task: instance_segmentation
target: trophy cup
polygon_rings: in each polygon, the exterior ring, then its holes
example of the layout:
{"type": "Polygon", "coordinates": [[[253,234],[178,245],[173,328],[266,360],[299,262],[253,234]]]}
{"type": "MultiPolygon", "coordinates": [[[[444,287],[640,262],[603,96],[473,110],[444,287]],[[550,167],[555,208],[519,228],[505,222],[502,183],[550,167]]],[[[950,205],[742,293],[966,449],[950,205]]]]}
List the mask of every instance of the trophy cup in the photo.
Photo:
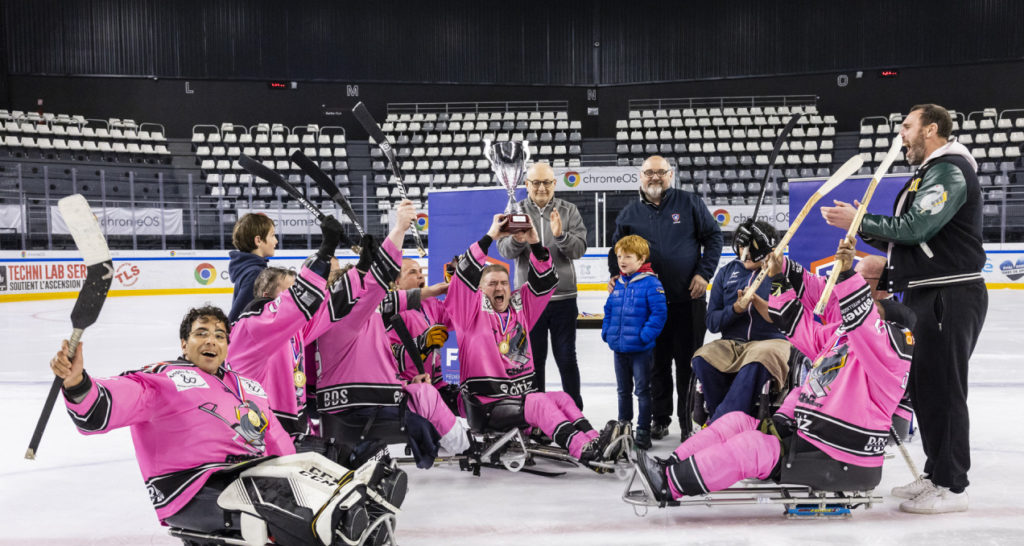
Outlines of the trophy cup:
{"type": "Polygon", "coordinates": [[[529,231],[532,227],[528,216],[520,210],[514,195],[515,190],[525,176],[525,165],[530,156],[528,141],[515,141],[493,142],[489,140],[484,140],[484,154],[489,161],[496,178],[506,189],[509,200],[505,210],[507,218],[503,230],[512,233],[529,231]]]}

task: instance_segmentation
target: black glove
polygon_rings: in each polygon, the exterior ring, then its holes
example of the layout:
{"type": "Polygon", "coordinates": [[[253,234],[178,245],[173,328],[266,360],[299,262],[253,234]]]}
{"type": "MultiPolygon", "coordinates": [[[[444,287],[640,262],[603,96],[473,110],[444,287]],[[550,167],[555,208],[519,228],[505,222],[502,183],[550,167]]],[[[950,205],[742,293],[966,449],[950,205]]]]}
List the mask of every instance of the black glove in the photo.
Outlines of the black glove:
{"type": "Polygon", "coordinates": [[[360,255],[356,267],[356,269],[364,273],[368,271],[379,249],[379,245],[372,235],[368,234],[364,234],[360,240],[359,246],[361,247],[360,255]]]}
{"type": "Polygon", "coordinates": [[[321,222],[322,242],[317,254],[321,258],[329,261],[333,256],[340,242],[344,241],[348,245],[348,240],[344,233],[344,230],[341,224],[336,218],[328,216],[321,222]]]}
{"type": "Polygon", "coordinates": [[[755,262],[760,261],[771,253],[779,242],[777,232],[770,226],[763,223],[759,224],[754,223],[750,228],[750,236],[748,250],[751,260],[755,262]]]}

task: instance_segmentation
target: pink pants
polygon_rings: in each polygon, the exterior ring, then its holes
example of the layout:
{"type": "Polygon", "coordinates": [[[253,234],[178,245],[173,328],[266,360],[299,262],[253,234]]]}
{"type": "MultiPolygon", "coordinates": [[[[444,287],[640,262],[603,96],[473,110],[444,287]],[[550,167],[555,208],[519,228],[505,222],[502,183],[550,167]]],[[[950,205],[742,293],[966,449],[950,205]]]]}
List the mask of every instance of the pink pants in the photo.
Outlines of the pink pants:
{"type": "Polygon", "coordinates": [[[556,444],[568,449],[570,455],[578,459],[584,446],[591,440],[598,436],[569,395],[563,392],[535,392],[525,395],[524,412],[524,418],[527,423],[540,429],[554,440],[556,444]]]}
{"type": "Polygon", "coordinates": [[[759,420],[738,411],[724,415],[680,445],[674,452],[679,462],[666,468],[669,486],[674,499],[724,489],[745,478],[765,479],[770,475],[780,455],[780,446],[776,437],[757,431],[759,420]]]}
{"type": "Polygon", "coordinates": [[[407,402],[410,409],[415,413],[426,419],[431,423],[441,436],[445,436],[457,422],[455,416],[444,402],[437,390],[434,386],[428,383],[410,383],[403,387],[408,395],[407,402]]]}

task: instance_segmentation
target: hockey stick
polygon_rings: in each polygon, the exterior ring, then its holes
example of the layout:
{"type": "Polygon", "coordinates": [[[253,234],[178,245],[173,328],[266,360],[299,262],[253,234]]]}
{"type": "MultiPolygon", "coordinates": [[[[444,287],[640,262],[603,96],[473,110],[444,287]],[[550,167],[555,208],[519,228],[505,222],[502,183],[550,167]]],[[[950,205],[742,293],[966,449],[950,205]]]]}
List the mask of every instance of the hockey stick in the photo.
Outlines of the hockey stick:
{"type": "Polygon", "coordinates": [[[294,186],[282,178],[279,174],[257,161],[243,154],[239,156],[238,161],[240,166],[249,173],[255,176],[263,179],[286,192],[289,196],[297,201],[302,205],[321,222],[326,221],[326,216],[316,205],[311,202],[294,186]]]}
{"type": "MultiPolygon", "coordinates": [[[[868,205],[879,182],[902,151],[902,139],[901,135],[895,135],[893,139],[889,150],[876,171],[863,196],[854,218],[846,234],[846,238],[856,235],[863,220],[868,205]]],[[[814,314],[818,315],[822,313],[838,279],[840,272],[838,267],[833,267],[826,285],[814,310],[814,314]]]]}
{"type": "Polygon", "coordinates": [[[421,355],[404,321],[397,312],[391,317],[391,324],[401,341],[417,369],[419,375],[425,374],[424,366],[422,360],[421,355]]]}
{"type": "Polygon", "coordinates": [[[785,141],[795,126],[802,117],[802,113],[795,113],[789,120],[777,136],[769,160],[766,170],[761,182],[760,194],[751,218],[756,221],[759,210],[766,193],[768,179],[785,141]]]}
{"type": "Polygon", "coordinates": [[[920,478],[921,475],[913,460],[910,455],[908,450],[900,438],[894,427],[890,426],[890,433],[899,449],[909,469],[912,473],[915,479],[920,478]]]}
{"type": "MultiPolygon", "coordinates": [[[[773,252],[777,259],[781,259],[788,244],[806,217],[818,201],[859,169],[863,163],[863,159],[858,155],[854,155],[845,163],[823,184],[812,195],[805,204],[798,216],[792,221],[788,230],[773,252]]],[[[748,306],[757,290],[767,275],[768,267],[766,260],[759,274],[747,289],[745,295],[738,301],[742,307],[748,306]]]]}
{"type": "MultiPolygon", "coordinates": [[[[73,330],[69,340],[68,351],[68,360],[73,360],[84,330],[95,322],[104,303],[113,278],[112,258],[98,221],[85,198],[78,193],[58,200],[58,208],[81,254],[87,269],[87,274],[71,314],[73,330]]],[[[26,460],[34,458],[63,381],[61,377],[55,377],[48,394],[25,455],[26,460]]]]}
{"type": "MultiPolygon", "coordinates": [[[[402,172],[396,159],[394,148],[368,110],[362,102],[358,102],[353,108],[353,112],[358,121],[376,143],[388,160],[396,182],[397,187],[402,199],[408,199],[407,193],[402,172]]],[[[426,253],[418,231],[413,227],[413,235],[419,256],[424,257],[426,253]]]]}
{"type": "Polygon", "coordinates": [[[332,179],[311,160],[297,149],[291,155],[292,161],[303,171],[326,193],[340,206],[342,211],[353,223],[361,238],[364,234],[364,231],[357,217],[355,212],[347,198],[343,196],[337,186],[332,179]]]}
{"type": "MultiPolygon", "coordinates": [[[[787,138],[801,117],[803,113],[795,113],[789,120],[777,136],[774,142],[773,149],[769,158],[767,167],[760,183],[760,193],[750,220],[752,222],[757,221],[759,209],[763,201],[766,194],[767,184],[769,177],[784,143],[787,138]]],[[[739,257],[741,260],[745,260],[747,255],[746,249],[744,249],[739,257]]]]}

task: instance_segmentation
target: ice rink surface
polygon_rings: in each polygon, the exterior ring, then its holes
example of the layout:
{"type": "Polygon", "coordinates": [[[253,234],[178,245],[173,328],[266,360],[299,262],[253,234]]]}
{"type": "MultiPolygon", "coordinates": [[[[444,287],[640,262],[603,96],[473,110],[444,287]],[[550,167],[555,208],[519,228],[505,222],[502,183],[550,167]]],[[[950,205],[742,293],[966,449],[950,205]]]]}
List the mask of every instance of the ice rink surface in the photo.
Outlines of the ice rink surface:
{"type": "MultiPolygon", "coordinates": [[[[450,465],[426,470],[409,469],[411,490],[397,522],[401,545],[500,544],[619,545],[692,544],[751,545],[932,544],[1024,544],[1024,431],[1015,401],[1024,401],[1024,329],[1021,325],[1024,291],[991,291],[987,321],[970,367],[970,393],[972,458],[969,512],[949,515],[921,516],[900,513],[888,490],[913,478],[900,457],[888,458],[878,492],[886,497],[883,504],[855,510],[853,519],[834,521],[789,521],[777,505],[653,509],[640,518],[620,498],[625,482],[578,467],[557,479],[484,468],[479,478],[450,465]]],[[[4,351],[0,368],[0,407],[6,423],[0,450],[0,512],[5,523],[0,535],[2,545],[118,545],[177,544],[157,522],[136,464],[128,429],[88,438],[77,433],[60,405],[53,414],[35,461],[22,458],[51,380],[47,362],[71,330],[69,317],[72,299],[0,304],[0,345],[4,351]]],[[[227,308],[230,295],[126,297],[109,298],[97,323],[86,331],[83,345],[86,369],[98,378],[179,355],[178,322],[188,307],[209,301],[227,308]]],[[[577,346],[583,383],[584,412],[597,428],[617,414],[612,356],[596,330],[580,330],[577,346]]],[[[676,424],[670,437],[655,443],[653,454],[666,455],[679,444],[676,424]]],[[[600,311],[604,294],[582,293],[580,310],[600,311]]],[[[548,389],[559,389],[556,367],[548,360],[548,389]]],[[[918,440],[908,445],[919,466],[925,461],[918,440]]]]}

